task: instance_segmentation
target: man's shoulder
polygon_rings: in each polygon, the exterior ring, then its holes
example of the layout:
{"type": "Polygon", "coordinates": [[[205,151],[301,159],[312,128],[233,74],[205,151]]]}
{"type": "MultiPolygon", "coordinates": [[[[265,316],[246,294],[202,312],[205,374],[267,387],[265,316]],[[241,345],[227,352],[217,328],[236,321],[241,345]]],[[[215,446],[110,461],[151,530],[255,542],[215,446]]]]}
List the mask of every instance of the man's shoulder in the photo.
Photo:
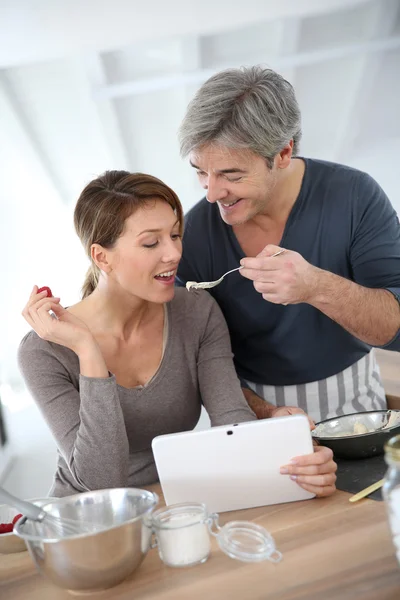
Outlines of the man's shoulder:
{"type": "Polygon", "coordinates": [[[367,173],[354,167],[334,162],[319,159],[309,158],[304,158],[307,170],[313,178],[319,175],[323,180],[328,181],[346,182],[355,181],[368,184],[373,184],[377,185],[374,179],[367,173]]]}
{"type": "Polygon", "coordinates": [[[338,211],[346,210],[351,211],[355,210],[363,212],[369,206],[389,206],[389,201],[384,191],[374,178],[367,173],[356,168],[338,163],[314,159],[305,159],[306,165],[306,172],[305,191],[309,198],[314,199],[319,202],[322,197],[328,202],[334,202],[337,207],[338,211]]]}

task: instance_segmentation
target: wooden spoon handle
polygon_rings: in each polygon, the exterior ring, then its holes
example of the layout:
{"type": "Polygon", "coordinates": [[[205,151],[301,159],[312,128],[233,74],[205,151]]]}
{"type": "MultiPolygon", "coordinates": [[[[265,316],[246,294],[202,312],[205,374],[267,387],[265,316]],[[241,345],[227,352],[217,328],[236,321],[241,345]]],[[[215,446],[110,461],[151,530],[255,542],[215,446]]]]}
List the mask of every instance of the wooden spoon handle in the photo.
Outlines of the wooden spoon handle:
{"type": "Polygon", "coordinates": [[[362,490],[356,494],[350,497],[349,500],[351,502],[355,502],[367,496],[382,487],[385,479],[381,479],[368,487],[362,490]]]}

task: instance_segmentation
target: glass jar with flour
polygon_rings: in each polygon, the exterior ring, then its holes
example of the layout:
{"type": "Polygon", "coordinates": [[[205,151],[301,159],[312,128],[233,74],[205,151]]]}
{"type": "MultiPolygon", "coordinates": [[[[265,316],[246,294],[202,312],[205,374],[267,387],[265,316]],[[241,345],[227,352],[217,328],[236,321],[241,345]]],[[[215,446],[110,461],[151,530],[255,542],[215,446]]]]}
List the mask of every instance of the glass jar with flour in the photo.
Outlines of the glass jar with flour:
{"type": "Polygon", "coordinates": [[[271,535],[262,527],[247,521],[232,521],[220,528],[218,521],[218,513],[209,514],[206,505],[198,503],[183,503],[169,506],[155,511],[152,516],[153,529],[156,541],[153,547],[157,546],[160,557],[167,566],[176,567],[193,566],[204,562],[209,558],[211,547],[211,536],[215,537],[221,550],[230,557],[247,562],[257,562],[263,560],[269,560],[273,562],[279,562],[283,556],[276,550],[274,541],[271,535]]]}
{"type": "Polygon", "coordinates": [[[395,546],[397,559],[400,566],[400,434],[390,439],[385,445],[385,460],[388,466],[383,487],[383,496],[385,500],[387,508],[389,521],[394,545],[395,546]]]}

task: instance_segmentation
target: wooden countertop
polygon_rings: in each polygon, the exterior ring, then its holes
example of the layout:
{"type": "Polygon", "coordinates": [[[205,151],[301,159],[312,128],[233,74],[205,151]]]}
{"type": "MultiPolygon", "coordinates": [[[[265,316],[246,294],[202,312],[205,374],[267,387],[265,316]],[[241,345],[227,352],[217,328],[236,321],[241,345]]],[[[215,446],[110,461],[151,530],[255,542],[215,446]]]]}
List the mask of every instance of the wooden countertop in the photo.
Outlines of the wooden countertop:
{"type": "MultiPolygon", "coordinates": [[[[266,562],[255,564],[242,563],[225,556],[213,540],[212,554],[205,564],[190,568],[169,568],[163,565],[156,550],[150,550],[139,570],[119,586],[102,592],[77,596],[57,588],[36,572],[27,552],[10,555],[0,555],[0,600],[70,600],[74,597],[85,597],[95,600],[219,600],[227,598],[231,600],[329,600],[361,598],[365,600],[394,600],[400,598],[400,568],[396,560],[386,516],[384,503],[365,499],[353,505],[348,502],[349,494],[337,491],[333,497],[245,510],[222,514],[220,518],[221,525],[232,519],[251,520],[263,526],[273,534],[278,549],[283,553],[283,560],[277,564],[266,562]]],[[[159,492],[159,486],[151,486],[155,491],[159,492]]]]}
{"type": "MultiPolygon", "coordinates": [[[[332,497],[221,514],[220,524],[236,519],[253,521],[263,526],[274,536],[277,547],[283,554],[283,561],[277,565],[267,562],[248,564],[233,560],[224,555],[213,539],[212,554],[207,563],[192,568],[172,569],[163,565],[156,550],[151,550],[136,574],[118,586],[103,592],[77,596],[56,588],[37,572],[27,552],[10,555],[0,555],[0,600],[68,600],[84,597],[94,600],[219,600],[227,598],[231,600],[329,600],[361,598],[365,600],[395,600],[400,598],[400,567],[397,563],[386,518],[385,503],[363,500],[353,505],[348,502],[349,494],[339,491],[332,497]]],[[[376,350],[386,394],[400,397],[400,354],[383,350],[376,350]]],[[[160,486],[151,486],[158,494],[160,486]]]]}

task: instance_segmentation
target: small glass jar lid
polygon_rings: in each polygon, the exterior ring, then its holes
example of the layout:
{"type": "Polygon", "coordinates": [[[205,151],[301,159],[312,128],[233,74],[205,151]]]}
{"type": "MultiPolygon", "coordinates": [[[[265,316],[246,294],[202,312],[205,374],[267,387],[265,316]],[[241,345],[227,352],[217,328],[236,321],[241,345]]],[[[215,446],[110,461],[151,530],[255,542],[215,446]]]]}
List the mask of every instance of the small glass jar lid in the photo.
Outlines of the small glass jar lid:
{"type": "Polygon", "coordinates": [[[232,521],[220,528],[216,536],[218,544],[223,552],[232,558],[247,562],[257,562],[265,560],[269,560],[273,562],[279,562],[282,558],[282,554],[276,549],[274,540],[265,528],[248,521],[232,521]]]}

